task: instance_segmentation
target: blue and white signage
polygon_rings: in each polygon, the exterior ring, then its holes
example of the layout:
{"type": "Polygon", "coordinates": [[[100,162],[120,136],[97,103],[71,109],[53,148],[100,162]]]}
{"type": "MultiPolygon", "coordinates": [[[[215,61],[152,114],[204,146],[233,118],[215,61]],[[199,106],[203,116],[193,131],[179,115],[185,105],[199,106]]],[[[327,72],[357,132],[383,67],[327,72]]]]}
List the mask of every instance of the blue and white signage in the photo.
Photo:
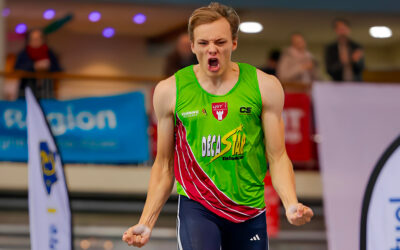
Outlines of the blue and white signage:
{"type": "MultiPolygon", "coordinates": [[[[149,160],[149,150],[147,128],[147,117],[145,112],[144,95],[138,91],[126,94],[104,97],[94,97],[64,101],[48,100],[42,100],[41,103],[53,133],[57,140],[64,162],[73,163],[140,163],[149,160]]],[[[26,114],[26,103],[22,100],[12,102],[0,101],[0,161],[27,161],[26,114]]]]}

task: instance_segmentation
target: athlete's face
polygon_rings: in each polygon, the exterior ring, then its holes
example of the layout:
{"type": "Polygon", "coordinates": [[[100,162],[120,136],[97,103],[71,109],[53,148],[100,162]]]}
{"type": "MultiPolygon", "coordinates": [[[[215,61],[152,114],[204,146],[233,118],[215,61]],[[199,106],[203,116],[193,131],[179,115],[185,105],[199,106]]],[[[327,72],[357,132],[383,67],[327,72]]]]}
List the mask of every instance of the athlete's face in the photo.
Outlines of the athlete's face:
{"type": "Polygon", "coordinates": [[[210,76],[217,76],[222,74],[230,64],[231,58],[231,54],[237,47],[237,39],[232,40],[232,36],[229,23],[225,18],[221,18],[211,23],[199,25],[193,31],[192,51],[196,54],[201,70],[210,76]]]}

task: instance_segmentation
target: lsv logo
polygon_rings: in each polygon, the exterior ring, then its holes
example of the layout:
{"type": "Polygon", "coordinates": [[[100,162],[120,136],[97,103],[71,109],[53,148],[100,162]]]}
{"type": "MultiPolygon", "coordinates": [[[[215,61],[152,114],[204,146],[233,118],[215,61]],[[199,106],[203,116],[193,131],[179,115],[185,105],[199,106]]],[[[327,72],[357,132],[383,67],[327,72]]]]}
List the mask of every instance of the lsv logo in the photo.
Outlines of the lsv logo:
{"type": "Polygon", "coordinates": [[[221,121],[227,116],[228,112],[228,106],[227,102],[223,102],[219,103],[212,103],[212,112],[215,118],[219,121],[221,121]]]}

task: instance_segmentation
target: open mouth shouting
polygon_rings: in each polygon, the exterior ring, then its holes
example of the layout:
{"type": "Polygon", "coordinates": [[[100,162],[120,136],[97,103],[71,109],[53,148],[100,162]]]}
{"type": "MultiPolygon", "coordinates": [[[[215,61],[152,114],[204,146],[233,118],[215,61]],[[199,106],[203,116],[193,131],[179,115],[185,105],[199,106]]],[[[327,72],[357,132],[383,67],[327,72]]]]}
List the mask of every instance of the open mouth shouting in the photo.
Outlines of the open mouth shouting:
{"type": "Polygon", "coordinates": [[[217,72],[220,68],[219,60],[216,58],[209,58],[208,61],[208,70],[212,72],[217,72]]]}

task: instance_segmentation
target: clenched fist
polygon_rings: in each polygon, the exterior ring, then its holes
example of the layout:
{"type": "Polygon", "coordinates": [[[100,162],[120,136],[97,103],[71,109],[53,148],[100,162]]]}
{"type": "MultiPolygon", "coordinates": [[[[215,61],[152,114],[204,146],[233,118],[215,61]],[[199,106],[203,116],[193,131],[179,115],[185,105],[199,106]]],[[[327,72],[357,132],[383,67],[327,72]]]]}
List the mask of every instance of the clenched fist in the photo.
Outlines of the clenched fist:
{"type": "Polygon", "coordinates": [[[134,226],[125,231],[123,235],[122,240],[126,242],[129,246],[141,247],[143,246],[149,241],[151,233],[151,229],[150,228],[146,226],[141,224],[138,224],[134,226]]]}
{"type": "Polygon", "coordinates": [[[314,215],[312,209],[300,203],[296,204],[298,205],[292,205],[287,209],[286,214],[288,221],[292,224],[298,226],[308,223],[314,215]]]}

